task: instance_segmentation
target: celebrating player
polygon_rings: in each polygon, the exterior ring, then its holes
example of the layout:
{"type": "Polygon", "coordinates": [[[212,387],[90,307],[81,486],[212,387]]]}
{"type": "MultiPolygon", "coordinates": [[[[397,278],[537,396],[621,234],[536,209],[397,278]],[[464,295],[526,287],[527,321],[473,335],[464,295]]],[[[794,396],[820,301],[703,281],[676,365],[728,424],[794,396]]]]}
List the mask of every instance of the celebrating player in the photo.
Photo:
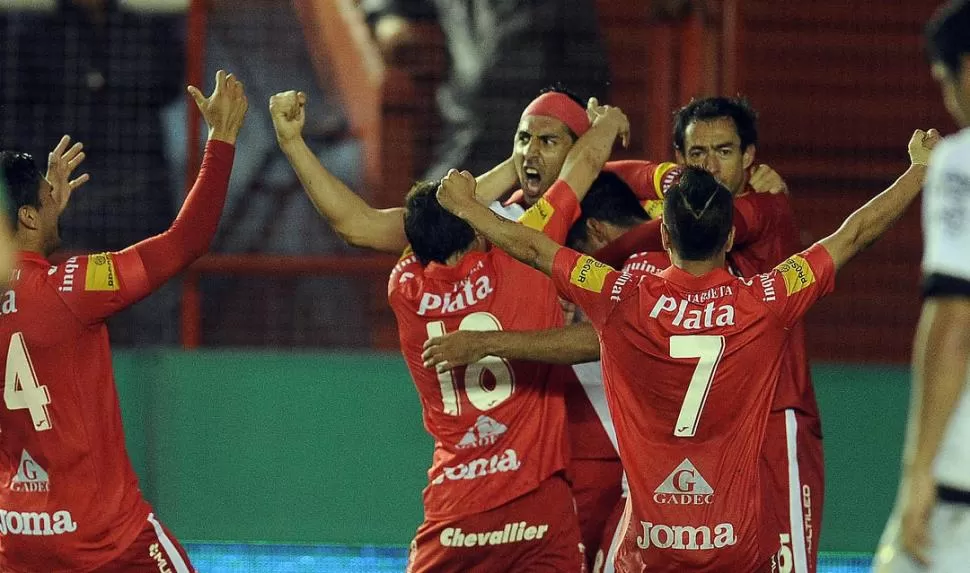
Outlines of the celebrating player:
{"type": "Polygon", "coordinates": [[[764,521],[763,505],[772,501],[758,480],[764,434],[790,329],[815,301],[833,288],[835,271],[885,232],[918,194],[933,137],[917,131],[909,145],[913,165],[895,184],[851,215],[835,233],[764,274],[746,280],[726,272],[726,254],[733,240],[731,193],[704,170],[689,167],[664,198],[663,241],[674,266],[658,274],[623,274],[526,228],[496,219],[473,199],[474,181],[469,174],[452,171],[442,182],[438,195],[440,203],[511,255],[553,277],[560,294],[576,303],[589,317],[600,336],[604,382],[631,491],[616,567],[621,571],[777,571],[778,532],[764,521]]]}
{"type": "Polygon", "coordinates": [[[932,155],[923,201],[923,232],[924,236],[923,279],[924,302],[913,351],[913,390],[899,495],[873,564],[876,573],[945,572],[966,570],[970,561],[970,390],[967,385],[967,371],[970,360],[970,226],[967,215],[970,210],[970,1],[958,0],[943,6],[926,27],[933,75],[941,86],[946,107],[962,130],[942,141],[932,155]]]}
{"type": "MultiPolygon", "coordinates": [[[[419,183],[408,193],[404,227],[412,248],[395,267],[389,281],[389,299],[398,321],[402,351],[421,399],[426,430],[435,438],[435,450],[424,495],[425,518],[412,544],[408,571],[488,571],[513,570],[584,571],[585,561],[572,495],[563,473],[569,460],[562,375],[570,370],[539,363],[485,357],[466,367],[443,372],[426,368],[421,358],[424,340],[448,331],[550,328],[563,323],[552,281],[500,251],[488,247],[467,224],[441,208],[436,197],[437,183],[419,183]]],[[[626,117],[617,109],[590,107],[596,119],[567,157],[559,181],[522,216],[523,223],[542,230],[555,240],[563,241],[571,223],[578,217],[578,202],[609,155],[614,139],[628,130],[626,117]],[[552,220],[550,213],[572,213],[552,220]]]]}
{"type": "Polygon", "coordinates": [[[47,178],[40,174],[29,155],[9,152],[0,153],[0,170],[11,196],[10,214],[16,229],[19,260],[0,313],[0,339],[6,343],[4,397],[5,408],[0,409],[0,480],[5,485],[0,492],[0,569],[15,571],[193,571],[184,550],[156,517],[142,495],[126,452],[105,318],[150,294],[208,250],[224,205],[234,153],[234,145],[248,105],[242,85],[233,75],[218,71],[214,92],[207,98],[195,87],[188,88],[210,129],[201,172],[170,229],[119,252],[73,257],[54,267],[46,258],[59,246],[58,221],[81,178],[70,181],[70,174],[85,157],[80,144],[70,147],[66,135],[50,156],[47,178]]]}

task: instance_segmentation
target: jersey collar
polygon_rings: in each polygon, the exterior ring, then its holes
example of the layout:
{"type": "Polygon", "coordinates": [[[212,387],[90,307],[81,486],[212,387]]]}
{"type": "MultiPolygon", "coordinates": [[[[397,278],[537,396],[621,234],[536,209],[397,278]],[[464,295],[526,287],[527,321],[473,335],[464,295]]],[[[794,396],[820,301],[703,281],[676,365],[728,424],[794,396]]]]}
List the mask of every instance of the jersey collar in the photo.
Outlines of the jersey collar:
{"type": "Polygon", "coordinates": [[[451,266],[446,265],[436,262],[432,262],[427,265],[424,272],[425,277],[446,281],[457,281],[467,277],[474,267],[484,260],[487,254],[486,252],[475,250],[467,253],[462,257],[457,265],[451,266]]]}
{"type": "Polygon", "coordinates": [[[31,251],[18,251],[17,255],[19,261],[27,261],[49,266],[50,262],[42,255],[38,253],[31,251]]]}
{"type": "Polygon", "coordinates": [[[712,286],[723,284],[737,279],[727,269],[723,268],[715,269],[702,276],[695,276],[673,265],[658,273],[669,282],[690,290],[703,290],[712,286]]]}

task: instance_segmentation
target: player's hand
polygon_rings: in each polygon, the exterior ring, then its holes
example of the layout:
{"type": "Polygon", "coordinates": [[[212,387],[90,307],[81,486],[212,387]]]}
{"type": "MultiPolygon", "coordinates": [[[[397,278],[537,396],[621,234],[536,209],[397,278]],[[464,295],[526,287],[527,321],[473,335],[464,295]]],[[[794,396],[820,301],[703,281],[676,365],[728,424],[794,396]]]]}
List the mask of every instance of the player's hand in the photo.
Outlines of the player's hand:
{"type": "Polygon", "coordinates": [[[927,533],[930,516],[936,497],[936,484],[929,469],[922,471],[915,471],[909,476],[906,493],[903,497],[903,502],[901,520],[901,543],[902,549],[920,563],[928,565],[927,551],[928,539],[927,533]]]}
{"type": "Polygon", "coordinates": [[[452,168],[442,180],[436,195],[441,206],[450,212],[459,216],[463,208],[476,203],[475,196],[476,182],[473,176],[467,171],[459,172],[452,168]]]}
{"type": "Polygon", "coordinates": [[[277,139],[280,145],[300,138],[305,122],[305,113],[306,95],[302,92],[290,90],[272,95],[269,102],[269,108],[277,139]]]}
{"type": "Polygon", "coordinates": [[[619,107],[604,105],[600,105],[597,98],[589,98],[587,106],[587,115],[591,125],[597,125],[603,122],[607,122],[617,129],[617,137],[619,137],[624,148],[628,147],[630,136],[630,126],[628,118],[625,114],[619,107]]]}
{"type": "Polygon", "coordinates": [[[460,330],[430,339],[425,342],[422,357],[425,368],[434,368],[438,372],[442,372],[479,361],[487,355],[485,350],[487,337],[491,334],[489,332],[469,331],[460,330]]]}
{"type": "Polygon", "coordinates": [[[927,165],[932,150],[941,139],[940,133],[935,129],[931,129],[925,133],[923,130],[916,130],[909,141],[908,150],[912,165],[927,165]]]}
{"type": "Polygon", "coordinates": [[[196,86],[188,86],[187,91],[193,98],[209,128],[209,140],[219,140],[234,145],[248,108],[248,101],[246,97],[243,84],[232,74],[228,74],[223,70],[219,70],[216,74],[214,91],[207,98],[196,86]]]}
{"type": "Polygon", "coordinates": [[[89,174],[85,173],[72,180],[71,175],[86,158],[82,142],[76,142],[72,147],[70,136],[64,135],[56,146],[48,155],[48,164],[46,177],[52,188],[52,195],[58,207],[58,214],[62,213],[67,206],[72,193],[90,179],[89,174]]]}
{"type": "Polygon", "coordinates": [[[753,170],[749,179],[749,184],[756,193],[766,193],[773,194],[788,193],[788,188],[786,183],[776,171],[767,165],[763,164],[753,170]]]}

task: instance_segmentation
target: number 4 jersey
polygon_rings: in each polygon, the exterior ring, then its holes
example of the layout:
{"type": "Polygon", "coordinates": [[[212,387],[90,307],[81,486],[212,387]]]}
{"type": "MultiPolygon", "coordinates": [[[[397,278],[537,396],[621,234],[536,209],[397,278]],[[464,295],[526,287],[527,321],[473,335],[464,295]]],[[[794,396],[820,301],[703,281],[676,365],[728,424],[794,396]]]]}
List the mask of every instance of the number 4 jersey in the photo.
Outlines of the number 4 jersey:
{"type": "Polygon", "coordinates": [[[582,308],[598,332],[607,401],[614,420],[620,455],[629,480],[630,494],[621,545],[616,557],[617,571],[755,571],[779,549],[777,532],[764,531],[762,506],[767,495],[758,478],[767,419],[778,380],[788,332],[818,298],[832,291],[835,273],[832,259],[819,244],[779,264],[772,272],[745,279],[736,278],[722,268],[697,278],[674,266],[655,274],[625,274],[566,248],[557,252],[553,274],[559,292],[582,308]]]}
{"type": "Polygon", "coordinates": [[[122,253],[75,257],[56,267],[37,254],[23,253],[14,274],[11,289],[4,292],[0,312],[0,339],[4,344],[4,407],[0,409],[0,552],[3,570],[28,571],[85,571],[111,560],[129,546],[142,528],[150,509],[142,496],[127,455],[104,318],[148,293],[145,272],[138,254],[131,250],[122,253]]]}

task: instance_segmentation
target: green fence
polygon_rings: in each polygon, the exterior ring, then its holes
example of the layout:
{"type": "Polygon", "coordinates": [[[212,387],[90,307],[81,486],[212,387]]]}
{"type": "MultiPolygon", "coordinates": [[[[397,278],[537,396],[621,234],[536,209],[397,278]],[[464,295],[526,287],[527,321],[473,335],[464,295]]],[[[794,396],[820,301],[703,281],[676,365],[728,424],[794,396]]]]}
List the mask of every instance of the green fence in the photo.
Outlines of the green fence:
{"type": "MultiPolygon", "coordinates": [[[[338,354],[274,352],[141,350],[116,353],[115,364],[131,455],[145,492],[167,524],[183,539],[356,544],[407,544],[421,517],[420,495],[431,453],[431,441],[423,431],[418,400],[401,357],[389,354],[338,354]]],[[[827,487],[821,549],[827,551],[872,551],[894,497],[908,395],[908,372],[901,368],[820,365],[813,369],[826,436],[827,487]]]]}

